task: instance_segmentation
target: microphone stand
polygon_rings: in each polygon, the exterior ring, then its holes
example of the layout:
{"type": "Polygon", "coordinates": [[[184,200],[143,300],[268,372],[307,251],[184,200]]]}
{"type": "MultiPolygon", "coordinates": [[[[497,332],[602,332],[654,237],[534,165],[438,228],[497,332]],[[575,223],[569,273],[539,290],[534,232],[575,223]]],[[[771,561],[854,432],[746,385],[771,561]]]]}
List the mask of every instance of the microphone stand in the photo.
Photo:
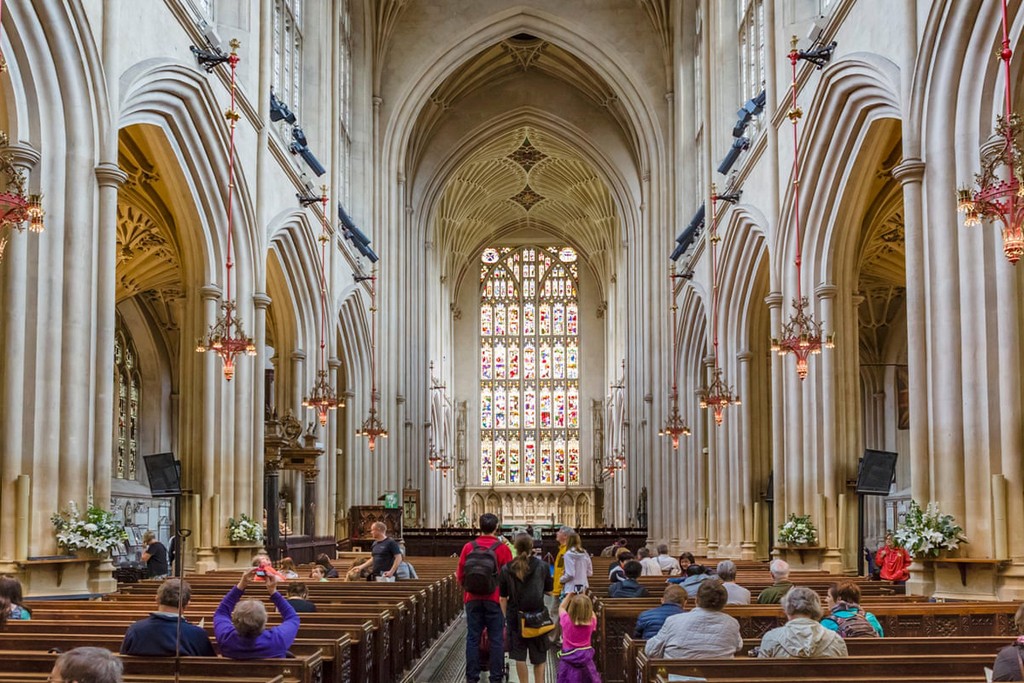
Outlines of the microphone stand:
{"type": "MultiPolygon", "coordinates": [[[[182,583],[184,580],[184,563],[182,560],[178,578],[179,582],[179,590],[177,610],[177,617],[175,639],[175,655],[173,673],[175,683],[179,683],[180,679],[180,659],[181,625],[183,617],[183,594],[182,583]]],[[[177,554],[177,558],[184,558],[185,541],[191,534],[191,529],[177,529],[175,536],[178,542],[176,545],[177,554]]]]}

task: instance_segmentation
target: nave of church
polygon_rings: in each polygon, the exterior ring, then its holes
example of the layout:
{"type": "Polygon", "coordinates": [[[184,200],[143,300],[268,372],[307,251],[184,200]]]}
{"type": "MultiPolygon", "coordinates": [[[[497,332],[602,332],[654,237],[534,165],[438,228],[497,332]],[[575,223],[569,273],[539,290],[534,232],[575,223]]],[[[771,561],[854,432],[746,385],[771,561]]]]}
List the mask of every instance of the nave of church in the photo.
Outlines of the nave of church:
{"type": "Polygon", "coordinates": [[[889,531],[912,552],[907,594],[946,600],[1024,600],[1024,454],[1022,360],[1024,204],[1020,198],[1023,5],[989,0],[239,0],[9,0],[0,8],[0,404],[0,574],[16,575],[30,597],[93,596],[144,574],[147,531],[164,544],[185,528],[175,558],[187,574],[238,571],[260,550],[310,563],[319,554],[367,546],[372,521],[434,555],[453,553],[444,540],[491,511],[505,529],[576,527],[602,539],[622,532],[712,561],[765,562],[779,557],[798,570],[860,576],[889,531]]]}

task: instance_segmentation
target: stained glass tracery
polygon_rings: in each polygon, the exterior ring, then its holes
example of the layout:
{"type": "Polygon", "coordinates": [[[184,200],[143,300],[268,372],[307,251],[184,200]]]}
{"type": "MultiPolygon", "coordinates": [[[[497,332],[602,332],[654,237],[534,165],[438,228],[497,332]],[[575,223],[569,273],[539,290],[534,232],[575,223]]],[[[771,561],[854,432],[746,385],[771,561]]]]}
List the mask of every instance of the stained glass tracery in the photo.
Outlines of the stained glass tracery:
{"type": "Polygon", "coordinates": [[[141,398],[141,378],[137,363],[137,355],[129,333],[118,316],[115,339],[115,383],[116,387],[114,477],[132,480],[137,479],[137,472],[139,441],[139,417],[141,398]]]}
{"type": "Polygon", "coordinates": [[[480,447],[481,481],[484,485],[535,484],[574,485],[580,482],[580,432],[578,275],[577,254],[571,247],[531,247],[489,247],[481,252],[480,355],[480,447]]]}

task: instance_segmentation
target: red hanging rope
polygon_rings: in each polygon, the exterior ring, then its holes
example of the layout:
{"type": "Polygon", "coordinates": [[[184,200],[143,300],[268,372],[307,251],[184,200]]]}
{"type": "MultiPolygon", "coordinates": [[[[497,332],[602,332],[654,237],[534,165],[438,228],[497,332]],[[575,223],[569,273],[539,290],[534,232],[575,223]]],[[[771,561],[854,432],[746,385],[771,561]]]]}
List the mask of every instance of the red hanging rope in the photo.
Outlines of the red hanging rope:
{"type": "MultiPolygon", "coordinates": [[[[229,122],[229,147],[228,170],[227,225],[226,256],[226,301],[231,301],[231,270],[233,266],[232,255],[233,209],[233,199],[235,183],[235,135],[236,125],[239,115],[235,109],[236,103],[236,73],[239,57],[233,50],[228,59],[231,71],[230,98],[230,108],[225,115],[229,122]]],[[[227,313],[228,321],[230,324],[231,311],[229,306],[227,313]]]]}
{"type": "Polygon", "coordinates": [[[717,250],[717,225],[716,216],[717,194],[713,189],[711,197],[711,210],[709,236],[711,247],[712,277],[711,281],[712,291],[712,317],[714,362],[716,370],[719,366],[718,308],[718,273],[717,250]]]}
{"type": "Polygon", "coordinates": [[[798,306],[802,300],[802,281],[801,273],[802,257],[800,211],[800,188],[801,178],[800,155],[798,133],[798,120],[802,114],[797,103],[797,66],[799,55],[795,42],[789,54],[792,68],[791,108],[788,114],[793,126],[794,155],[792,176],[793,180],[793,221],[795,236],[795,247],[796,287],[797,293],[796,300],[798,306]]]}

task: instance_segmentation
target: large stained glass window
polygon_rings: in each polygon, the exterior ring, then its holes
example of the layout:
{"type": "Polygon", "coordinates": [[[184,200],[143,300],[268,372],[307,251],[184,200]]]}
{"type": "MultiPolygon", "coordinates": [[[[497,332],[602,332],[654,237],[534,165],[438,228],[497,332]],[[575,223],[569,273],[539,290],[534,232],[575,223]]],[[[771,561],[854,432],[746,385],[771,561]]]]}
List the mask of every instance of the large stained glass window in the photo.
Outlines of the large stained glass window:
{"type": "Polygon", "coordinates": [[[490,485],[553,485],[580,484],[580,369],[577,253],[570,247],[487,248],[481,253],[480,356],[480,435],[481,484],[490,485]]]}
{"type": "Polygon", "coordinates": [[[115,435],[114,478],[133,480],[137,478],[137,472],[139,441],[139,421],[141,378],[137,363],[137,355],[129,333],[119,315],[116,322],[115,351],[115,385],[116,389],[115,410],[115,435]]]}

